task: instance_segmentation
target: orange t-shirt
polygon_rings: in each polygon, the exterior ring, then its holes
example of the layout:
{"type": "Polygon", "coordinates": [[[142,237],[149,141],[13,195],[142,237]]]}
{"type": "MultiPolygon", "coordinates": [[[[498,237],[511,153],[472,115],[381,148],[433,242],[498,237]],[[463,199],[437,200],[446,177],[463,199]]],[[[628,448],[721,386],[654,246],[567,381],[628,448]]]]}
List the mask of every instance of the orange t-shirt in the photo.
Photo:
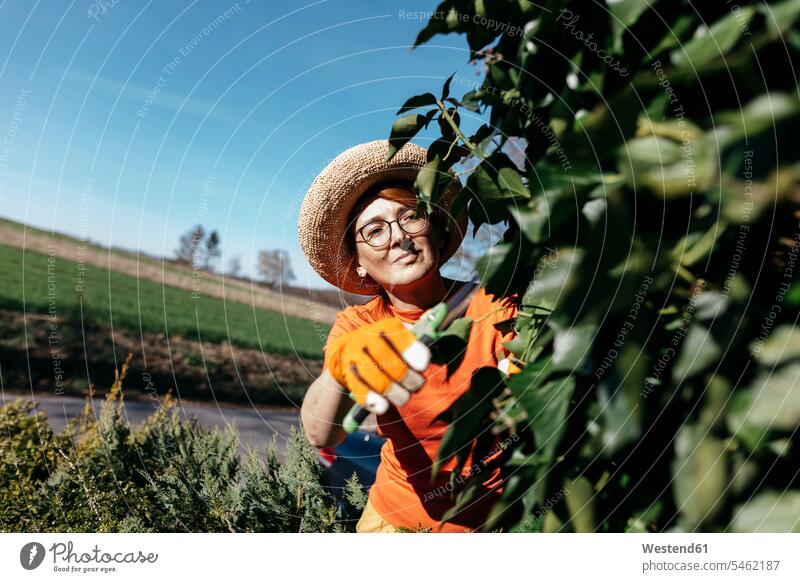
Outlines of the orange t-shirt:
{"type": "MultiPolygon", "coordinates": [[[[374,483],[369,492],[369,499],[374,508],[387,521],[396,527],[418,528],[422,527],[441,532],[474,531],[486,521],[489,511],[502,491],[499,468],[487,472],[483,483],[487,492],[476,495],[473,503],[450,522],[442,524],[441,517],[453,504],[453,500],[476,462],[470,453],[461,473],[465,478],[455,480],[455,486],[450,486],[451,474],[456,465],[456,459],[452,458],[443,465],[435,481],[430,481],[431,470],[439,445],[448,425],[445,420],[434,420],[469,389],[472,373],[478,368],[496,365],[507,351],[501,344],[513,338],[513,331],[504,334],[493,325],[516,316],[517,306],[512,298],[496,299],[480,288],[471,301],[464,316],[475,320],[461,365],[448,379],[445,365],[432,364],[424,374],[426,381],[420,390],[412,394],[410,401],[402,407],[391,406],[385,414],[378,416],[378,432],[387,438],[381,450],[381,460],[374,483]]],[[[399,311],[379,296],[362,305],[348,307],[338,314],[327,340],[328,344],[334,339],[361,326],[392,315],[406,322],[415,322],[424,310],[399,311]]],[[[502,450],[492,446],[491,451],[500,454],[502,450]]]]}

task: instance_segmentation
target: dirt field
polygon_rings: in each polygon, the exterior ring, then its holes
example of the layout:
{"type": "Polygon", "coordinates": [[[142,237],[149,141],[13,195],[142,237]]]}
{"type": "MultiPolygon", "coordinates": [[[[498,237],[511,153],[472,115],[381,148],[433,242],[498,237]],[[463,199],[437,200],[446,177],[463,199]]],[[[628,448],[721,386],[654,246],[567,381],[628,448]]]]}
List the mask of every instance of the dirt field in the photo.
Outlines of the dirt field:
{"type": "Polygon", "coordinates": [[[177,336],[167,338],[162,334],[146,334],[115,328],[112,336],[107,329],[85,328],[86,344],[78,333],[61,339],[58,353],[54,354],[48,340],[48,321],[46,315],[30,314],[24,317],[18,312],[0,311],[0,362],[5,389],[20,391],[34,389],[35,393],[85,395],[89,382],[93,382],[99,395],[113,382],[115,367],[120,365],[130,351],[134,356],[125,383],[125,393],[145,398],[151,394],[165,394],[169,389],[182,398],[293,407],[299,405],[307,387],[321,372],[321,361],[274,354],[223,344],[200,343],[177,336]],[[57,359],[64,385],[55,385],[54,355],[57,359]]]}

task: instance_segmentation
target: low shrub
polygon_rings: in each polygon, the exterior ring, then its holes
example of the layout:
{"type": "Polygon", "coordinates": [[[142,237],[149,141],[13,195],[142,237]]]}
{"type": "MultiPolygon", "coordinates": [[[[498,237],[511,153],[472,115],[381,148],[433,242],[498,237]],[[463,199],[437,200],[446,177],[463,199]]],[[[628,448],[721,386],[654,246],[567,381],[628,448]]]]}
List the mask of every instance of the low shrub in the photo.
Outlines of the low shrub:
{"type": "Polygon", "coordinates": [[[236,429],[207,429],[194,418],[182,420],[170,394],[158,402],[153,415],[136,427],[126,421],[123,405],[123,383],[130,359],[129,355],[96,417],[93,411],[91,389],[84,410],[58,434],[53,433],[44,414],[30,401],[17,400],[0,408],[0,531],[12,532],[352,532],[366,501],[365,494],[355,474],[348,482],[342,499],[338,499],[326,488],[316,452],[301,430],[291,430],[285,463],[278,460],[275,437],[263,455],[249,447],[241,460],[238,453],[239,437],[236,429]]]}

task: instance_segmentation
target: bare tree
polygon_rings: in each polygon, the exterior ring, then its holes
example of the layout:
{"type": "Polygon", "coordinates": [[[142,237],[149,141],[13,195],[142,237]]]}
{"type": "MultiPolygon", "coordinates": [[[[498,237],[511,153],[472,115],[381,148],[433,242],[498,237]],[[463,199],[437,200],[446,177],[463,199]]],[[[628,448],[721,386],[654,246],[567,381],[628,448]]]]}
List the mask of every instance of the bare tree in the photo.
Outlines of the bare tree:
{"type": "Polygon", "coordinates": [[[216,230],[213,230],[205,241],[205,249],[204,266],[206,270],[213,272],[214,263],[219,257],[221,253],[220,244],[221,246],[221,240],[216,230]]]}
{"type": "Polygon", "coordinates": [[[282,249],[276,249],[274,250],[265,250],[259,251],[258,260],[258,272],[265,283],[271,287],[283,285],[287,285],[296,278],[291,268],[288,252],[282,249]]]}
{"type": "Polygon", "coordinates": [[[179,240],[179,246],[175,251],[176,257],[178,261],[192,265],[197,265],[199,262],[199,253],[201,248],[201,244],[205,236],[204,230],[201,224],[197,224],[193,228],[182,235],[179,240]]]}

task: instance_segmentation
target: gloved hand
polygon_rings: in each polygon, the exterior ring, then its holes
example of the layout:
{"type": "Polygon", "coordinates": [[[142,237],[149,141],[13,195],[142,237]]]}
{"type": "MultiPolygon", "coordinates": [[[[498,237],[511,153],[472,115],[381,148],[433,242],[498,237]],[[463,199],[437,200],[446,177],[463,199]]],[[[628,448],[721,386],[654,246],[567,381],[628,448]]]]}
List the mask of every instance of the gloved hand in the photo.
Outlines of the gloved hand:
{"type": "Polygon", "coordinates": [[[498,363],[498,368],[505,376],[510,377],[519,373],[522,371],[522,367],[517,359],[510,355],[502,359],[498,363]]]}
{"type": "Polygon", "coordinates": [[[336,381],[349,390],[358,404],[373,413],[382,414],[388,410],[389,402],[397,406],[402,406],[407,403],[412,392],[417,390],[425,383],[421,373],[427,369],[431,358],[430,350],[398,319],[390,317],[371,324],[362,326],[337,338],[328,348],[329,371],[336,381]]]}

